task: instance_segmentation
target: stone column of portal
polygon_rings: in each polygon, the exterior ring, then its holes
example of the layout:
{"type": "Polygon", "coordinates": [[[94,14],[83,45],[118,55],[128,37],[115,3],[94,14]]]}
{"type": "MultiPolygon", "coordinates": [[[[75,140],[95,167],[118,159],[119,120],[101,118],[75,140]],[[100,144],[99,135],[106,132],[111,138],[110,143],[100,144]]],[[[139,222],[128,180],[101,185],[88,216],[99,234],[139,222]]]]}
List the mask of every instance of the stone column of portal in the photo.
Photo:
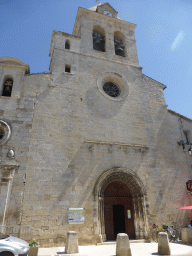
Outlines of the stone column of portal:
{"type": "Polygon", "coordinates": [[[103,242],[102,237],[102,231],[101,216],[101,201],[99,196],[98,199],[98,218],[99,222],[98,220],[99,230],[99,243],[102,243],[103,242]]]}
{"type": "Polygon", "coordinates": [[[140,219],[139,217],[140,221],[140,238],[142,238],[143,240],[144,236],[144,226],[143,228],[144,224],[143,226],[144,222],[143,213],[142,201],[142,197],[139,197],[138,200],[139,209],[140,219]]]}
{"type": "Polygon", "coordinates": [[[135,229],[136,239],[140,238],[139,237],[138,225],[137,210],[138,206],[137,203],[137,199],[135,198],[133,198],[134,212],[134,219],[135,229]]]}
{"type": "Polygon", "coordinates": [[[73,231],[69,231],[68,233],[67,231],[67,239],[65,249],[65,253],[67,254],[78,253],[79,251],[78,247],[78,243],[77,232],[73,231]]]}
{"type": "Polygon", "coordinates": [[[139,234],[139,238],[142,238],[141,227],[142,223],[141,225],[141,213],[140,204],[140,200],[138,196],[137,200],[138,210],[138,217],[139,221],[138,219],[139,227],[139,231],[138,229],[139,234]]]}
{"type": "Polygon", "coordinates": [[[144,225],[145,235],[145,239],[149,238],[148,237],[148,217],[146,204],[146,200],[145,195],[142,200],[143,209],[144,217],[144,223],[145,227],[144,225]]]}
{"type": "Polygon", "coordinates": [[[103,197],[101,201],[102,209],[102,237],[104,243],[106,240],[105,226],[104,211],[104,199],[103,197]]]}
{"type": "Polygon", "coordinates": [[[117,235],[116,248],[116,256],[130,256],[132,255],[131,252],[130,246],[129,239],[128,235],[124,233],[120,233],[117,235]]]}
{"type": "Polygon", "coordinates": [[[100,215],[100,233],[101,231],[100,235],[100,239],[102,243],[103,242],[106,240],[105,229],[104,214],[104,199],[103,197],[99,197],[99,201],[100,209],[99,213],[100,215]]]}

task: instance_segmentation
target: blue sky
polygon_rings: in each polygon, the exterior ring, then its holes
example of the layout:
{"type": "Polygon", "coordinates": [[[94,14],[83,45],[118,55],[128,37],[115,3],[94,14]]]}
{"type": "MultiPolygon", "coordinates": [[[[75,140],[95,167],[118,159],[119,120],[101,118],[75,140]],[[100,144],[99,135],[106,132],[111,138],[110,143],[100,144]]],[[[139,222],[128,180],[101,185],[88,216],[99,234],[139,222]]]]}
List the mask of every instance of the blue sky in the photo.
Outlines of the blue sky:
{"type": "MultiPolygon", "coordinates": [[[[143,73],[148,76],[168,86],[164,91],[166,102],[169,108],[192,119],[192,107],[191,109],[192,98],[192,0],[136,0],[108,0],[109,3],[118,11],[118,16],[122,19],[137,24],[135,32],[139,63],[143,68],[143,73]]],[[[48,72],[50,60],[49,53],[52,31],[56,30],[72,34],[74,24],[78,7],[89,8],[97,4],[94,0],[4,0],[0,0],[0,57],[9,56],[17,58],[23,61],[30,66],[30,72],[35,73],[48,72]]],[[[101,1],[102,4],[107,1],[101,1]]]]}

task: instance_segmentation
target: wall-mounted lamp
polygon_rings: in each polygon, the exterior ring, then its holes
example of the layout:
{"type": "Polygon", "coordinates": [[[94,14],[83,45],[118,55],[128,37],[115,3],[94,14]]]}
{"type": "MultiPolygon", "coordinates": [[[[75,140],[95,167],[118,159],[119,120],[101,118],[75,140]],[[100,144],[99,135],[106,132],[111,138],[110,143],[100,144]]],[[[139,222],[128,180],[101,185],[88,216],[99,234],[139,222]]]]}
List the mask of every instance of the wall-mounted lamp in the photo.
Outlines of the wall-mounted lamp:
{"type": "Polygon", "coordinates": [[[185,149],[185,145],[188,145],[189,147],[188,152],[191,157],[192,155],[192,147],[191,149],[192,144],[187,142],[188,143],[184,143],[184,142],[185,141],[181,140],[177,142],[179,146],[182,146],[184,151],[185,149]]]}

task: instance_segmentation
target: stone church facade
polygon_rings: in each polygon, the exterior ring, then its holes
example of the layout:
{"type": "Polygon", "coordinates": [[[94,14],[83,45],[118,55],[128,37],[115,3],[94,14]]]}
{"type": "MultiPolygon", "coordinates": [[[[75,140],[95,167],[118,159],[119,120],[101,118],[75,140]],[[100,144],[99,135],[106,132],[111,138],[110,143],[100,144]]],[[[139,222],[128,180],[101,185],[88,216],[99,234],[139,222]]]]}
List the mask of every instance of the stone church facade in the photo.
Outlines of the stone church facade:
{"type": "Polygon", "coordinates": [[[192,120],[168,109],[165,100],[163,91],[166,86],[143,74],[138,61],[134,31],[136,25],[117,18],[117,12],[110,4],[106,3],[89,9],[79,8],[72,35],[63,32],[53,31],[50,50],[50,72],[34,74],[30,74],[28,65],[17,59],[10,57],[0,58],[0,208],[0,225],[29,225],[33,227],[34,237],[40,241],[42,246],[50,246],[61,245],[65,242],[67,231],[72,230],[78,233],[79,244],[93,244],[107,240],[115,240],[116,234],[125,231],[131,239],[149,238],[152,224],[162,225],[163,223],[184,226],[191,217],[184,211],[177,210],[179,207],[190,204],[190,195],[186,189],[186,182],[191,179],[192,159],[190,151],[192,120]]]}

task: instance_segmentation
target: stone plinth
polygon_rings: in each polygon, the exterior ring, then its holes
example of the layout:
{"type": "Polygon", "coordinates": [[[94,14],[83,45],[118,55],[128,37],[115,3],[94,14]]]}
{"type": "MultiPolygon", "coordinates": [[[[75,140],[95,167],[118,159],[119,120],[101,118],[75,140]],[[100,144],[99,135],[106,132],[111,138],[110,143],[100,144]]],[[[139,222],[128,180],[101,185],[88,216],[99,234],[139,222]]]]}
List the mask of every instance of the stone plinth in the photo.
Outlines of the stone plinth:
{"type": "Polygon", "coordinates": [[[192,244],[192,228],[182,228],[181,237],[183,243],[188,244],[192,244]]]}
{"type": "Polygon", "coordinates": [[[68,233],[67,231],[67,239],[65,249],[65,253],[69,254],[74,253],[78,253],[79,251],[78,247],[78,243],[77,232],[73,231],[69,231],[68,233]]]}
{"type": "Polygon", "coordinates": [[[132,255],[131,252],[130,246],[129,239],[128,235],[124,233],[120,233],[117,235],[116,248],[116,256],[130,256],[132,255]]]}
{"type": "Polygon", "coordinates": [[[171,255],[170,247],[169,245],[168,234],[165,232],[160,232],[158,235],[158,254],[163,255],[171,255]]]}

